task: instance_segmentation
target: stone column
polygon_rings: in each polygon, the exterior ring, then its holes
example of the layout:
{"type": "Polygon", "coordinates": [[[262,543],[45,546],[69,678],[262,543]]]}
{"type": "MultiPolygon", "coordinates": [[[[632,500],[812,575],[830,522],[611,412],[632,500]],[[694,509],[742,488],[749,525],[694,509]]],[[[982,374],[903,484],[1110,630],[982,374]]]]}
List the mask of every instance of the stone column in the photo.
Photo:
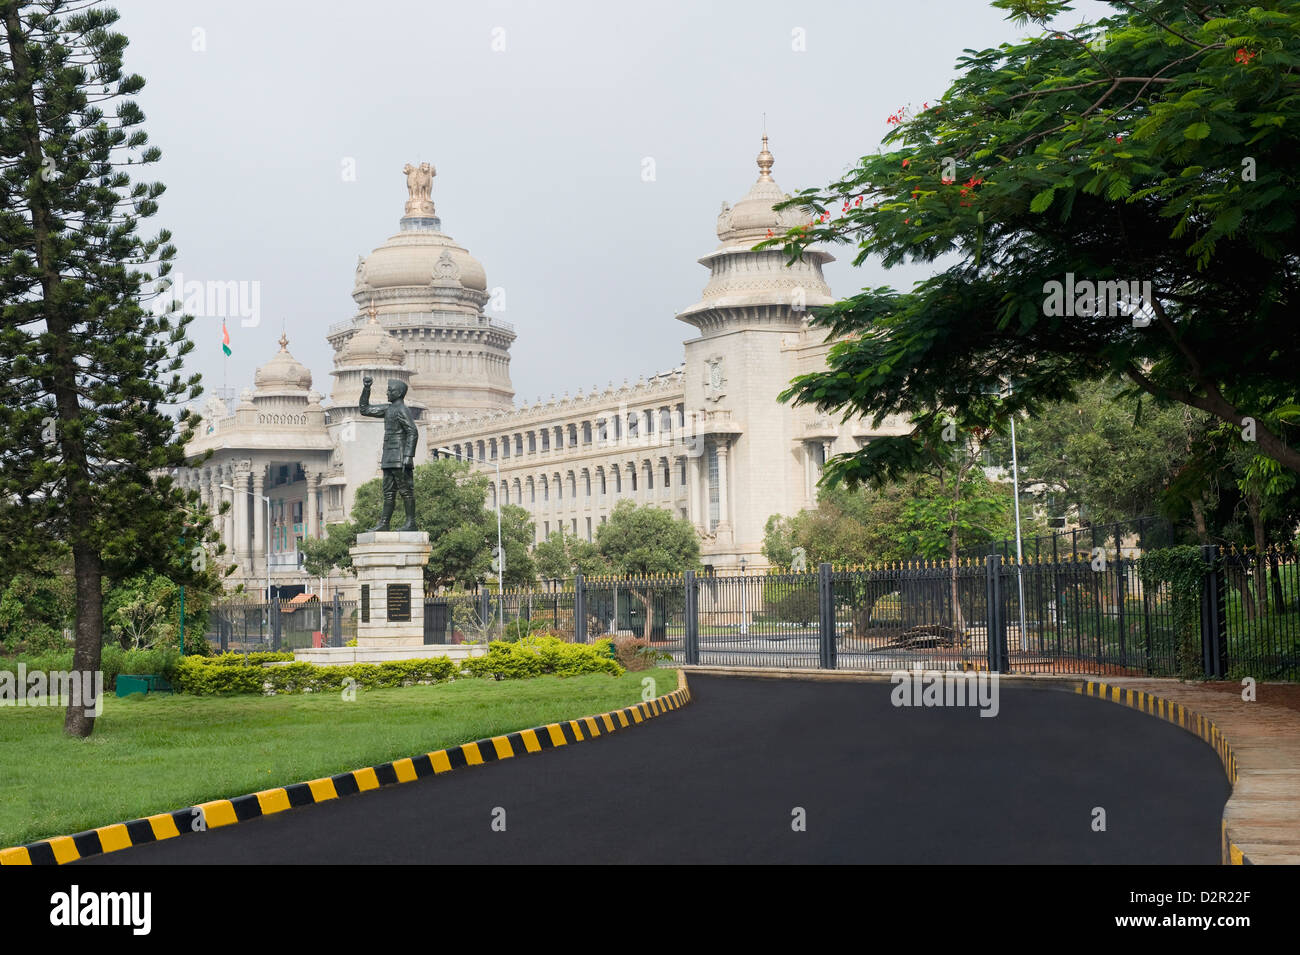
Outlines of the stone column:
{"type": "MultiPolygon", "coordinates": [[[[254,530],[252,548],[250,555],[250,572],[256,572],[259,559],[264,562],[267,560],[267,536],[269,529],[265,524],[266,506],[262,498],[265,489],[266,467],[262,466],[252,470],[252,485],[253,495],[249,500],[249,506],[253,508],[254,516],[253,522],[254,530]]],[[[268,568],[262,567],[259,576],[264,578],[268,568]]]]}
{"type": "Polygon", "coordinates": [[[730,530],[731,525],[729,511],[728,488],[728,450],[727,441],[719,441],[717,446],[719,501],[719,535],[721,538],[724,528],[730,530]]]}
{"type": "Polygon", "coordinates": [[[706,439],[702,444],[703,452],[698,460],[698,475],[697,490],[698,494],[696,502],[698,515],[698,523],[704,532],[710,532],[709,489],[708,444],[706,439]]]}
{"type": "Polygon", "coordinates": [[[321,479],[321,473],[317,471],[307,472],[307,488],[304,512],[304,534],[307,539],[314,539],[317,535],[317,522],[318,518],[317,497],[319,491],[321,479]]]}
{"type": "Polygon", "coordinates": [[[249,479],[252,471],[250,462],[244,461],[234,465],[234,478],[233,485],[235,489],[233,497],[234,525],[234,551],[236,560],[243,572],[250,573],[248,549],[249,545],[248,496],[249,479]]]}
{"type": "MultiPolygon", "coordinates": [[[[226,512],[222,520],[223,528],[222,534],[226,549],[227,556],[230,560],[235,561],[235,520],[233,503],[235,499],[234,492],[219,488],[222,504],[226,501],[228,495],[232,505],[226,512]]],[[[220,483],[234,486],[234,474],[232,466],[226,465],[219,470],[220,483]]]]}

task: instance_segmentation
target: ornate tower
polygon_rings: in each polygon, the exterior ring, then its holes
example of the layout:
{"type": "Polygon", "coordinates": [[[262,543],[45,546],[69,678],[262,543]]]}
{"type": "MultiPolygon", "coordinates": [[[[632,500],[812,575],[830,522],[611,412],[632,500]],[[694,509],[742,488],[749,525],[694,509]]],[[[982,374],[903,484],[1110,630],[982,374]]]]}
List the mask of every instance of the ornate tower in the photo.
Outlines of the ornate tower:
{"type": "Polygon", "coordinates": [[[787,197],[770,175],[774,160],[765,134],[757,161],[759,176],[746,195],[733,206],[724,202],[715,227],[720,245],[698,261],[711,271],[700,301],[676,316],[699,330],[699,336],[686,342],[684,395],[686,408],[701,409],[702,454],[696,465],[704,498],[697,512],[705,562],[716,567],[736,567],[743,556],[751,567],[763,560],[762,549],[765,520],[772,514],[792,514],[807,504],[809,442],[798,414],[779,402],[778,396],[799,369],[800,349],[808,334],[808,308],[834,301],[821,269],[833,257],[818,249],[805,250],[803,258],[787,266],[781,247],[756,250],[752,247],[809,220],[796,209],[775,210],[772,206],[787,197]]]}
{"type": "Polygon", "coordinates": [[[482,265],[443,231],[430,195],[435,170],[429,163],[404,168],[409,196],[396,234],[357,263],[353,296],[358,310],[352,318],[331,327],[327,336],[338,357],[352,337],[367,325],[367,309],[373,303],[380,325],[399,342],[411,373],[410,400],[426,406],[426,420],[437,421],[455,412],[474,414],[512,407],[514,393],[509,372],[509,349],[516,336],[512,325],[484,313],[490,298],[482,265]]]}

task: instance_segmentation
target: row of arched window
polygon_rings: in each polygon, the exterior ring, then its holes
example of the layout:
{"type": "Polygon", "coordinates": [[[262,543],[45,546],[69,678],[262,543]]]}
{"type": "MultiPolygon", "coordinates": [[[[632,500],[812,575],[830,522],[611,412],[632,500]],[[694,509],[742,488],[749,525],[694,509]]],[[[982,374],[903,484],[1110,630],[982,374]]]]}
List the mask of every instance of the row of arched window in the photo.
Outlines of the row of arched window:
{"type": "Polygon", "coordinates": [[[499,485],[494,484],[489,487],[489,504],[495,506],[498,492],[503,504],[514,504],[527,507],[543,504],[557,504],[566,500],[589,499],[593,496],[619,495],[687,486],[687,465],[685,457],[677,457],[676,466],[666,457],[661,457],[656,461],[647,460],[579,469],[527,477],[502,480],[499,485]]]}
{"type": "Polygon", "coordinates": [[[490,438],[454,443],[449,446],[458,459],[489,461],[579,447],[636,440],[657,435],[670,435],[685,428],[685,406],[680,403],[671,407],[666,406],[622,412],[594,419],[549,426],[490,438]]]}

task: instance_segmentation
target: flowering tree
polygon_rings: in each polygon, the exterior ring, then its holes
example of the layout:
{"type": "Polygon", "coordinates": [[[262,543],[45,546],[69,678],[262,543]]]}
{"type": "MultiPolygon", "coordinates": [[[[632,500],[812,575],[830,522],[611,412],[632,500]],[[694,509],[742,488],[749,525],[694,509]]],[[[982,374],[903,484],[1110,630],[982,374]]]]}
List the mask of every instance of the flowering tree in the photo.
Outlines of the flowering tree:
{"type": "Polygon", "coordinates": [[[828,482],[887,481],[925,468],[936,429],[949,413],[963,434],[1074,396],[1077,383],[1100,379],[1123,381],[1128,392],[1202,410],[1233,426],[1251,449],[1299,472],[1297,386],[1300,346],[1297,306],[1297,195],[1293,158],[1300,144],[1300,1],[1283,0],[1112,0],[1113,16],[1069,30],[1048,26],[1068,8],[1062,0],[994,0],[1018,22],[1040,24],[1042,35],[961,57],[962,75],[940,99],[889,116],[885,151],[863,159],[847,176],[825,188],[804,190],[786,203],[812,210],[814,223],[763,243],[783,245],[793,258],[811,243],[855,243],[857,264],[876,255],[887,268],[908,261],[949,263],[909,292],[872,288],[816,312],[815,323],[842,339],[830,352],[827,371],[797,377],[782,399],[876,419],[902,414],[915,423],[912,434],[879,438],[827,465],[828,482]],[[991,399],[1004,381],[1015,382],[1011,393],[991,399]]]}

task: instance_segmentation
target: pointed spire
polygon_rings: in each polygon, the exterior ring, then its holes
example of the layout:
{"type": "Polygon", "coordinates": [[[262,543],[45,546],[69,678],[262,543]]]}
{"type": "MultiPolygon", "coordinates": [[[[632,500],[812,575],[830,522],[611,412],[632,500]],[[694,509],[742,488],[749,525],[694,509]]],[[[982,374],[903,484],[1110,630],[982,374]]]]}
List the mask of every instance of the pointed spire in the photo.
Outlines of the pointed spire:
{"type": "Polygon", "coordinates": [[[757,157],[757,162],[760,173],[758,181],[763,182],[772,182],[771,170],[774,163],[774,157],[768,148],[768,137],[765,131],[762,137],[762,148],[757,157]]]}

